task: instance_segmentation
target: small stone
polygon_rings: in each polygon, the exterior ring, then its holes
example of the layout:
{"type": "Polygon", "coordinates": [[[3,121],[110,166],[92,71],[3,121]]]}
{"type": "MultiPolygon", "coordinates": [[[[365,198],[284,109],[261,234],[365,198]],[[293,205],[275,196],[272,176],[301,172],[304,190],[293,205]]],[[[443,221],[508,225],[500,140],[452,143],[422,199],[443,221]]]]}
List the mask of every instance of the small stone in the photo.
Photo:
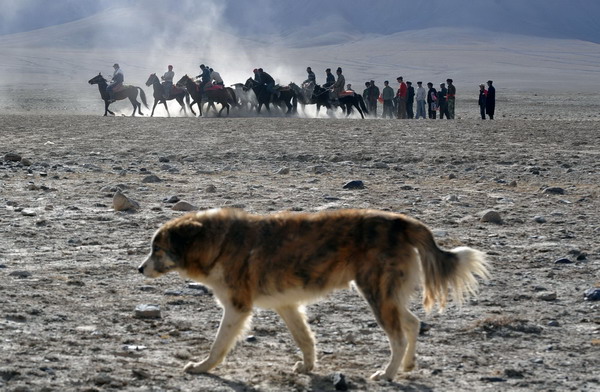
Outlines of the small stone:
{"type": "Polygon", "coordinates": [[[420,324],[419,329],[419,333],[420,335],[424,335],[427,332],[432,328],[432,325],[421,321],[420,324]]]}
{"type": "Polygon", "coordinates": [[[174,195],[164,199],[163,201],[166,203],[176,203],[181,200],[180,199],[177,195],[174,195]]]}
{"type": "Polygon", "coordinates": [[[161,313],[159,305],[145,304],[140,304],[135,309],[134,314],[136,318],[146,319],[159,318],[161,317],[161,313]]]}
{"type": "Polygon", "coordinates": [[[489,210],[485,212],[484,212],[481,218],[481,222],[485,222],[497,224],[502,224],[503,222],[501,215],[497,211],[493,210],[489,210]]]}
{"type": "Polygon", "coordinates": [[[335,390],[346,391],[348,390],[348,386],[346,381],[345,379],[345,375],[339,372],[337,372],[332,375],[332,380],[335,390]]]}
{"type": "Polygon", "coordinates": [[[137,210],[140,206],[137,202],[131,199],[119,191],[117,191],[113,197],[113,208],[117,211],[137,210]]]}
{"type": "Polygon", "coordinates": [[[25,166],[30,166],[32,165],[32,161],[30,159],[26,158],[22,158],[21,160],[21,164],[25,166]]]}
{"type": "Polygon", "coordinates": [[[285,175],[289,174],[290,173],[290,169],[286,167],[282,167],[284,168],[280,168],[276,173],[276,174],[285,175]]]}
{"type": "Polygon", "coordinates": [[[27,216],[32,217],[37,215],[36,211],[32,209],[23,209],[21,212],[21,213],[23,216],[27,216]]]}
{"type": "Polygon", "coordinates": [[[163,181],[157,176],[155,175],[150,175],[148,176],[147,176],[142,179],[142,183],[159,183],[163,181]]]}
{"type": "Polygon", "coordinates": [[[545,194],[550,194],[563,195],[565,194],[565,190],[563,188],[559,187],[547,187],[549,188],[545,188],[543,192],[545,194]]]}
{"type": "Polygon", "coordinates": [[[453,173],[452,173],[448,175],[448,179],[455,179],[458,177],[453,173]]]}
{"type": "Polygon", "coordinates": [[[537,223],[541,223],[539,224],[545,223],[547,222],[545,218],[542,216],[536,216],[532,219],[537,223]]]}
{"type": "Polygon", "coordinates": [[[380,169],[389,169],[389,165],[387,163],[383,162],[376,162],[373,164],[373,168],[380,169]]]}
{"type": "Polygon", "coordinates": [[[257,342],[257,338],[253,335],[248,335],[250,336],[246,337],[246,342],[254,343],[257,342]]]}
{"type": "Polygon", "coordinates": [[[170,159],[166,157],[162,156],[160,157],[159,158],[159,162],[170,162],[170,159]]]}
{"type": "Polygon", "coordinates": [[[210,193],[215,193],[217,190],[216,186],[215,186],[211,184],[212,185],[208,185],[205,189],[205,192],[210,193]]]}
{"type": "Polygon", "coordinates": [[[15,271],[10,273],[9,276],[11,276],[21,278],[21,279],[30,277],[32,275],[29,271],[25,271],[21,270],[19,271],[15,271]]]}
{"type": "Polygon", "coordinates": [[[555,292],[545,292],[541,293],[536,297],[540,300],[546,301],[548,302],[555,301],[557,298],[557,293],[555,292]]]}
{"type": "Polygon", "coordinates": [[[21,155],[17,154],[18,153],[8,152],[10,153],[6,153],[3,160],[16,162],[21,161],[22,158],[21,155]]]}
{"type": "Polygon", "coordinates": [[[327,169],[323,166],[315,166],[311,168],[311,171],[316,174],[323,174],[327,172],[327,169]]]}
{"type": "Polygon", "coordinates": [[[574,262],[568,258],[560,258],[555,261],[555,264],[571,264],[574,262]]]}
{"type": "Polygon", "coordinates": [[[457,202],[459,201],[459,197],[456,195],[449,195],[445,197],[445,200],[451,202],[457,202]]]}
{"type": "Polygon", "coordinates": [[[591,288],[587,290],[586,290],[584,294],[584,299],[588,301],[599,301],[600,299],[600,288],[591,288]]]}
{"type": "Polygon", "coordinates": [[[182,200],[173,205],[172,210],[179,211],[194,211],[199,209],[195,206],[187,202],[182,200]]]}
{"type": "Polygon", "coordinates": [[[549,321],[547,325],[551,327],[559,327],[560,325],[558,321],[556,320],[553,320],[549,321]]]}
{"type": "Polygon", "coordinates": [[[343,189],[364,189],[365,187],[363,181],[359,180],[354,180],[347,183],[343,186],[343,189]]]}
{"type": "Polygon", "coordinates": [[[515,187],[517,186],[517,182],[513,180],[514,181],[512,181],[509,183],[508,184],[509,187],[515,187]]]}

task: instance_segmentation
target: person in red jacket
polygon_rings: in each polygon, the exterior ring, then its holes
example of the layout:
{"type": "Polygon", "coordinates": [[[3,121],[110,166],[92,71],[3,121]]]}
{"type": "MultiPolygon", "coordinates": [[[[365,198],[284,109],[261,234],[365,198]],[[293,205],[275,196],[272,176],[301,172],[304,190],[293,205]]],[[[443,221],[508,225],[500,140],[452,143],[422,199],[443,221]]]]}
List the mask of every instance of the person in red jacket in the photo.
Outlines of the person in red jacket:
{"type": "Polygon", "coordinates": [[[406,109],[407,103],[407,97],[408,89],[406,84],[403,80],[402,76],[397,78],[398,83],[400,84],[396,95],[398,103],[398,107],[397,118],[400,119],[407,119],[407,113],[406,109]]]}

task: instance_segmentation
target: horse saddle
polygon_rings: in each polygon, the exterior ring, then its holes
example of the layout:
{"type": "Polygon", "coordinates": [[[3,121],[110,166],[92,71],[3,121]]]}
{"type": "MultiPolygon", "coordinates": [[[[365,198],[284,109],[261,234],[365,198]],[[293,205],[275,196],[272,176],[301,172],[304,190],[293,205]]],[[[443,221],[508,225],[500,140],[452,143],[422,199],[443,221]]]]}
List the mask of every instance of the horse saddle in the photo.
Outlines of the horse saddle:
{"type": "Polygon", "coordinates": [[[170,95],[174,95],[182,93],[185,89],[184,88],[180,88],[174,85],[172,85],[170,93],[170,95]]]}
{"type": "Polygon", "coordinates": [[[120,84],[113,87],[113,93],[121,92],[129,87],[129,85],[126,85],[120,84]]]}
{"type": "Polygon", "coordinates": [[[341,97],[350,96],[354,96],[355,94],[355,92],[351,90],[344,90],[346,91],[342,91],[339,95],[341,97]]]}
{"type": "Polygon", "coordinates": [[[283,86],[277,85],[275,88],[276,90],[281,92],[283,91],[287,91],[291,90],[291,88],[288,84],[288,86],[283,86]]]}
{"type": "Polygon", "coordinates": [[[223,85],[216,84],[205,88],[205,91],[213,91],[225,89],[223,85]]]}

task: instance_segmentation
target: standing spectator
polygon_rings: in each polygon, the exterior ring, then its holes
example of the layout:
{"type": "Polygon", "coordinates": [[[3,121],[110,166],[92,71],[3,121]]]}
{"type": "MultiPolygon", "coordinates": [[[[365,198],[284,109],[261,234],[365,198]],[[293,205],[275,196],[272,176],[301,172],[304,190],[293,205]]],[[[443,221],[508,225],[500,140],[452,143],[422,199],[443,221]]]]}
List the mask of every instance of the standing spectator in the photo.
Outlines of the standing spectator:
{"type": "Polygon", "coordinates": [[[363,91],[363,100],[368,103],[369,92],[370,82],[366,81],[368,82],[365,82],[365,89],[363,91]]]}
{"type": "Polygon", "coordinates": [[[445,82],[440,84],[440,89],[438,92],[438,103],[440,114],[440,119],[443,119],[445,114],[447,120],[449,117],[447,99],[447,90],[445,86],[445,82]]]}
{"type": "Polygon", "coordinates": [[[456,89],[454,85],[453,84],[453,80],[449,78],[447,81],[446,81],[448,85],[447,90],[447,103],[449,119],[454,119],[455,117],[455,103],[456,89]]]}
{"type": "Polygon", "coordinates": [[[393,101],[395,94],[393,88],[389,86],[389,81],[384,81],[384,88],[382,89],[383,109],[383,113],[382,118],[386,118],[388,115],[390,119],[394,117],[393,114],[393,101]]]}
{"type": "Polygon", "coordinates": [[[398,104],[397,119],[406,119],[407,117],[406,109],[407,103],[407,97],[408,91],[406,83],[403,81],[403,77],[401,76],[396,79],[400,85],[399,86],[396,97],[397,97],[398,104]]]}
{"type": "Polygon", "coordinates": [[[420,118],[421,116],[424,120],[426,118],[425,116],[426,96],[427,94],[425,90],[422,85],[422,81],[418,81],[417,84],[418,86],[416,92],[417,111],[416,115],[416,119],[420,118]]]}
{"type": "Polygon", "coordinates": [[[493,83],[492,79],[487,82],[488,86],[488,90],[486,100],[486,112],[489,117],[489,119],[493,119],[495,110],[495,87],[492,85],[493,83]]]}
{"type": "Polygon", "coordinates": [[[429,89],[427,97],[428,111],[428,117],[431,119],[436,119],[436,112],[438,108],[437,103],[437,92],[435,88],[433,87],[433,83],[429,81],[427,85],[429,89]]]}
{"type": "Polygon", "coordinates": [[[371,80],[368,89],[368,106],[369,114],[375,118],[377,117],[377,102],[380,94],[380,90],[379,89],[375,84],[374,80],[371,80]]]}
{"type": "Polygon", "coordinates": [[[414,111],[413,111],[415,92],[414,87],[412,87],[412,83],[409,81],[406,82],[407,86],[407,101],[406,106],[407,116],[410,120],[414,118],[414,111]]]}
{"type": "Polygon", "coordinates": [[[485,85],[480,83],[479,88],[480,86],[478,105],[479,103],[481,119],[485,120],[486,118],[486,110],[487,90],[485,90],[485,85]]]}

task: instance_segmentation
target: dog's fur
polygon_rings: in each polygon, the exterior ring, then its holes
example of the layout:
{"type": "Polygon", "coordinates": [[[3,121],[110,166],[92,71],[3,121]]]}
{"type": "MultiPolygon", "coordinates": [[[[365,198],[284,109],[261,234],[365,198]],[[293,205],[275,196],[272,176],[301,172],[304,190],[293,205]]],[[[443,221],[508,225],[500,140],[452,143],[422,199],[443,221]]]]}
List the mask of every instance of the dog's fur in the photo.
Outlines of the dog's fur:
{"type": "Polygon", "coordinates": [[[456,301],[462,302],[466,295],[475,293],[478,285],[476,277],[488,278],[487,263],[482,252],[464,246],[447,252],[438,247],[429,229],[418,221],[401,214],[371,210],[344,210],[316,213],[281,213],[270,215],[252,215],[236,209],[218,209],[188,214],[167,222],[153,236],[151,253],[138,269],[147,277],[157,277],[172,270],[209,286],[224,308],[224,315],[209,356],[201,362],[189,362],[183,370],[192,373],[208,372],[222,361],[248,323],[254,306],[274,309],[283,319],[303,354],[303,361],[296,363],[294,370],[309,373],[315,365],[315,342],[301,306],[335,289],[346,288],[352,280],[372,309],[377,321],[387,334],[391,348],[391,358],[385,369],[372,375],[372,379],[393,379],[401,365],[405,372],[415,367],[415,350],[420,321],[408,308],[409,299],[421,279],[424,289],[424,307],[430,311],[437,301],[442,311],[446,304],[449,285],[456,301]]]}

